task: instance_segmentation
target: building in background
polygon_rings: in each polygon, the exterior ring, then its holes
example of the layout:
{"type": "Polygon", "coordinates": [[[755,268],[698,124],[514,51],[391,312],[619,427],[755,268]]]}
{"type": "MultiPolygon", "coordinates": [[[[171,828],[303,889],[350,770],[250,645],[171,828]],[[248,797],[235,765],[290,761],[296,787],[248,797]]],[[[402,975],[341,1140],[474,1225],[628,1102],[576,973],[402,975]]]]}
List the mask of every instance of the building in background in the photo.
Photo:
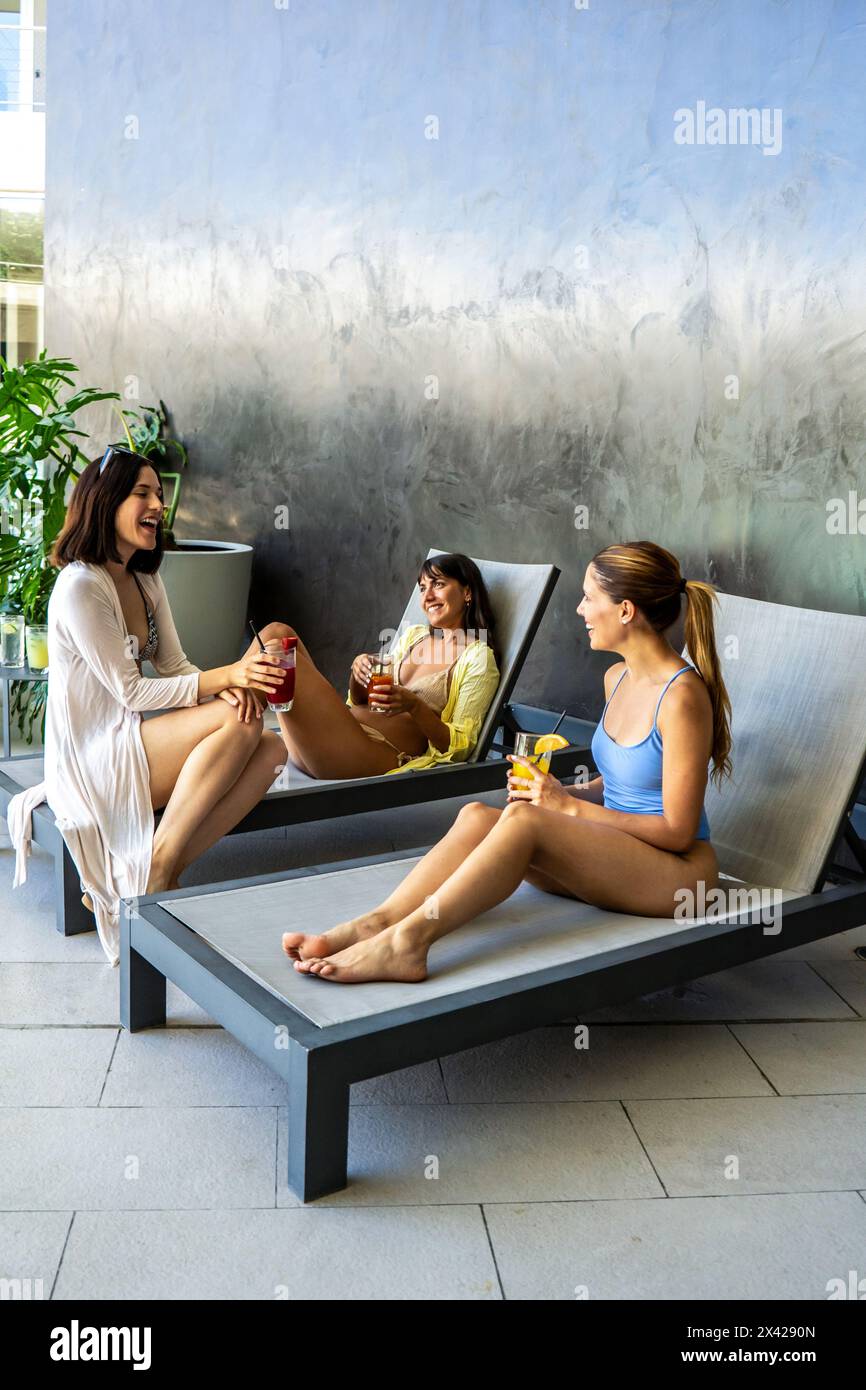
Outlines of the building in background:
{"type": "Polygon", "coordinates": [[[0,0],[0,355],[12,365],[37,356],[44,344],[43,287],[43,256],[45,165],[45,69],[47,0],[0,0]]]}

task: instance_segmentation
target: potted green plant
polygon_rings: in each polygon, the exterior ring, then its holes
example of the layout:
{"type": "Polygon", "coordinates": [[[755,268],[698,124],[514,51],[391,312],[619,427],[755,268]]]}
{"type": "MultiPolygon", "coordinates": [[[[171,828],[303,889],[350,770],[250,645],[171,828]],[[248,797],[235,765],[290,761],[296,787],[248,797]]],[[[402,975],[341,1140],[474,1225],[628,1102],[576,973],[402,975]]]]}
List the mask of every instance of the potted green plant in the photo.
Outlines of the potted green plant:
{"type": "MultiPolygon", "coordinates": [[[[22,613],[28,625],[44,624],[56,573],[46,559],[65,517],[67,487],[74,483],[89,460],[78,441],[88,439],[87,432],[78,426],[78,415],[85,407],[102,401],[119,399],[118,393],[89,388],[75,388],[76,365],[66,358],[48,358],[44,349],[37,358],[13,368],[0,356],[0,607],[22,613]],[[62,403],[60,397],[67,387],[73,392],[62,403]]],[[[46,681],[11,683],[10,697],[13,720],[27,742],[32,742],[35,725],[43,729],[46,681]]]]}
{"type": "Polygon", "coordinates": [[[168,550],[176,548],[173,527],[181,495],[182,483],[181,474],[168,466],[175,457],[180,469],[186,469],[189,460],[188,452],[182,442],[166,433],[169,426],[168,410],[161,399],[158,406],[142,407],[141,412],[130,410],[117,411],[124,430],[126,447],[155,464],[163,482],[171,482],[172,488],[169,504],[163,519],[164,549],[168,550]]]}
{"type": "MultiPolygon", "coordinates": [[[[48,602],[57,574],[46,558],[63,523],[69,491],[97,449],[91,448],[88,432],[79,426],[78,414],[87,406],[120,399],[118,392],[76,387],[77,366],[68,358],[49,358],[44,350],[38,358],[13,367],[0,357],[0,606],[21,613],[29,625],[46,623],[48,602]]],[[[204,540],[174,540],[173,527],[181,493],[181,473],[188,461],[186,446],[166,433],[170,418],[163,402],[137,412],[120,410],[126,445],[150,460],[173,487],[166,519],[169,534],[161,571],[181,639],[191,660],[205,670],[235,660],[243,637],[251,573],[252,547],[239,543],[204,540]]],[[[13,718],[25,740],[32,741],[34,728],[44,726],[46,681],[11,683],[10,698],[13,718]]]]}
{"type": "Polygon", "coordinates": [[[160,572],[167,592],[181,643],[190,660],[204,670],[235,661],[245,626],[252,567],[252,547],[239,542],[176,538],[174,527],[182,488],[182,472],[188,464],[188,451],[182,442],[168,433],[170,427],[169,412],[161,399],[158,406],[142,407],[141,412],[130,410],[117,411],[124,429],[126,446],[151,461],[164,482],[171,482],[171,495],[163,522],[165,548],[160,572]]]}

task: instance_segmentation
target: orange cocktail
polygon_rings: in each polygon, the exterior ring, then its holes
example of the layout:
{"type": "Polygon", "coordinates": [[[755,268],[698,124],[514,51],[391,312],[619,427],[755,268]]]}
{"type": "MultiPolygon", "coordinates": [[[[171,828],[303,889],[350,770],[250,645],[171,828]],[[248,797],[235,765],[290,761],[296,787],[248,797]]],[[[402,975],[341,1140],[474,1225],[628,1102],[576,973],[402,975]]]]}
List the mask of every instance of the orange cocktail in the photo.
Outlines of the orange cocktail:
{"type": "Polygon", "coordinates": [[[375,709],[375,698],[378,692],[387,695],[394,683],[394,665],[392,656],[374,658],[372,665],[373,669],[367,687],[368,704],[372,702],[375,709]]]}
{"type": "MultiPolygon", "coordinates": [[[[549,772],[552,752],[568,746],[568,740],[559,734],[534,734],[520,731],[515,738],[515,755],[525,758],[538,768],[540,773],[545,774],[549,772]]],[[[512,764],[510,775],[514,778],[531,781],[535,774],[529,769],[525,768],[520,764],[512,764]]]]}

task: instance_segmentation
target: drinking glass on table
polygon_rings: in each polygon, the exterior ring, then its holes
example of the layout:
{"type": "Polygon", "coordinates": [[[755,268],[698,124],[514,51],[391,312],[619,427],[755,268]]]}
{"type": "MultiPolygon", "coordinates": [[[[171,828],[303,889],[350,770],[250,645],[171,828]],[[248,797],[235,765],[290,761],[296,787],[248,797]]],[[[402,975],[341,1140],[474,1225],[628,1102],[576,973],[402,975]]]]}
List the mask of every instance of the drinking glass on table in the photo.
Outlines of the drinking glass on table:
{"type": "Polygon", "coordinates": [[[25,618],[21,615],[10,613],[1,613],[0,618],[0,665],[11,667],[24,667],[25,618]]]}
{"type": "Polygon", "coordinates": [[[48,652],[48,630],[47,625],[27,625],[26,632],[26,647],[27,663],[31,670],[42,670],[47,668],[49,663],[48,652]]]}

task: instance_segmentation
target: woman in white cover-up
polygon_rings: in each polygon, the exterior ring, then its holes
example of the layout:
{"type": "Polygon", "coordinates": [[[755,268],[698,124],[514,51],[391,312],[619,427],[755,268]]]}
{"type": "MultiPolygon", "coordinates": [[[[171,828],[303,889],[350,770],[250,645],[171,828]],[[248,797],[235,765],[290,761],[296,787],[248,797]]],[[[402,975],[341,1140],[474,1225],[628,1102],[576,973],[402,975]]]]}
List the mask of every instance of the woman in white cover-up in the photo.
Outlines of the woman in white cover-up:
{"type": "Polygon", "coordinates": [[[113,447],[83,470],[50,559],[61,570],[48,605],[49,660],[44,783],[12,799],[7,811],[16,852],[16,885],[25,879],[32,807],[47,799],[78,870],[87,905],[93,908],[100,940],[112,965],[119,959],[119,899],[175,887],[184,868],[238,823],[261,799],[286,762],[285,747],[277,734],[263,730],[261,711],[267,694],[280,680],[274,656],[250,652],[234,664],[203,672],[189,662],[180,645],[159,568],[162,555],[163,494],[159,476],[149,462],[129,451],[113,447]],[[142,676],[141,660],[150,660],[159,678],[142,676]],[[154,809],[164,813],[154,834],[154,809]],[[169,711],[143,720],[144,711],[169,711]]]}

